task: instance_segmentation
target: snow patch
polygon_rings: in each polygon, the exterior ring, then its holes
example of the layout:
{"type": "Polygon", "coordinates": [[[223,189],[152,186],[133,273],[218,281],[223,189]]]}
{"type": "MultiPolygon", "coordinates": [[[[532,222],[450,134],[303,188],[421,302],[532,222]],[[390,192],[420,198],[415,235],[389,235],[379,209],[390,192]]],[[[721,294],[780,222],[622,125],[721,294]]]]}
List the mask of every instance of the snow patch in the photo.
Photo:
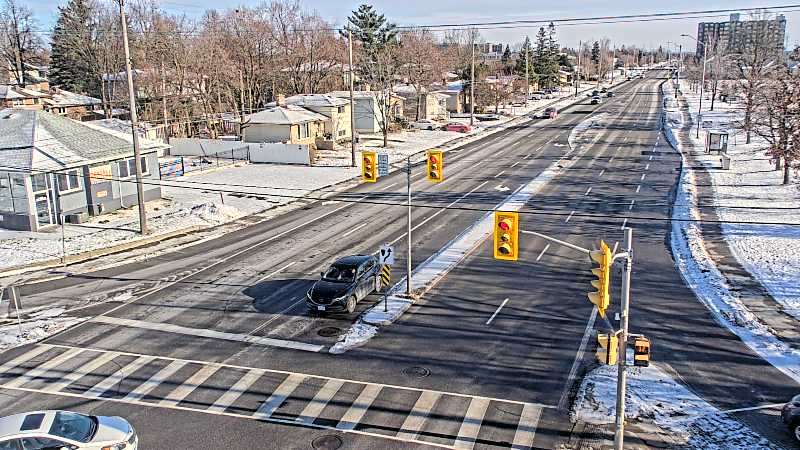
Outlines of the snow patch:
{"type": "Polygon", "coordinates": [[[21,325],[17,323],[11,322],[7,325],[0,327],[0,352],[7,350],[11,348],[37,342],[64,330],[86,320],[85,318],[79,318],[63,316],[59,314],[51,316],[60,308],[54,308],[49,310],[40,318],[36,320],[25,320],[21,325]]]}

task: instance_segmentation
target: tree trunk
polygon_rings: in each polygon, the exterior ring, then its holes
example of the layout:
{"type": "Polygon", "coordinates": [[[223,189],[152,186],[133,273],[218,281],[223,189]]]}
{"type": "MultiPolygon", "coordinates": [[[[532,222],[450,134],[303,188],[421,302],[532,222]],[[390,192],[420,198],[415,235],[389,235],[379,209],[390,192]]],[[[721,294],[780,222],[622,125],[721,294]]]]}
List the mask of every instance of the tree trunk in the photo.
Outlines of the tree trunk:
{"type": "Polygon", "coordinates": [[[716,81],[712,83],[712,89],[711,100],[710,111],[714,111],[714,108],[717,90],[718,83],[716,81]]]}
{"type": "Polygon", "coordinates": [[[784,158],[783,169],[783,185],[787,185],[790,184],[791,179],[790,172],[791,161],[787,158],[784,158]]]}

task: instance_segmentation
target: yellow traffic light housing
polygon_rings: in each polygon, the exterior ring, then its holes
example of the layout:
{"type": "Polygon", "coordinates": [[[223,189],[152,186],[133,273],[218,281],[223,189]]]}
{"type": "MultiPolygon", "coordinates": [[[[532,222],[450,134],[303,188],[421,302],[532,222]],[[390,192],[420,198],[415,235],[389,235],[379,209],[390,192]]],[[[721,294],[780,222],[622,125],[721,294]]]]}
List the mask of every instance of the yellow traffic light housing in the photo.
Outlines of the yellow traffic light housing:
{"type": "Polygon", "coordinates": [[[596,305],[601,316],[605,318],[605,312],[610,303],[610,274],[613,257],[610,247],[605,242],[601,240],[599,250],[592,251],[590,254],[591,259],[598,264],[598,267],[593,267],[591,271],[598,279],[590,281],[596,291],[588,293],[588,297],[591,302],[596,305]]]}
{"type": "Polygon", "coordinates": [[[494,217],[494,259],[517,261],[519,250],[518,246],[519,226],[518,212],[510,212],[496,211],[494,217]]]}
{"type": "Polygon", "coordinates": [[[362,151],[362,181],[367,182],[376,182],[378,178],[377,169],[377,153],[369,151],[362,151]]]}
{"type": "Polygon", "coordinates": [[[650,355],[650,349],[651,345],[650,340],[644,337],[636,337],[634,341],[634,366],[645,367],[649,367],[650,355]]]}
{"type": "Polygon", "coordinates": [[[427,153],[427,180],[434,182],[440,182],[444,180],[443,167],[443,152],[438,150],[429,150],[427,153]]]}
{"type": "Polygon", "coordinates": [[[605,333],[598,333],[597,338],[598,346],[596,354],[598,362],[608,365],[616,365],[618,361],[618,347],[619,343],[617,335],[605,333]]]}

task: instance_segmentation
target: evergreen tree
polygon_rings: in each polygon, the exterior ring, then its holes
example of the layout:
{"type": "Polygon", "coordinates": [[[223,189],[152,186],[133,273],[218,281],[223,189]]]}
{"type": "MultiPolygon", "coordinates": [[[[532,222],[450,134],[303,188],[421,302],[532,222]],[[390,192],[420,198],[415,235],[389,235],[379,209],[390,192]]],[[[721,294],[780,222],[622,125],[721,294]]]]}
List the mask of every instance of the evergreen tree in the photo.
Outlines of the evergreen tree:
{"type": "Polygon", "coordinates": [[[521,49],[513,72],[518,76],[525,77],[526,58],[527,56],[529,83],[535,84],[538,79],[533,66],[534,60],[532,49],[532,45],[529,37],[526,37],[521,49]]]}
{"type": "Polygon", "coordinates": [[[560,67],[560,47],[558,43],[555,26],[552,22],[548,26],[548,50],[549,48],[546,72],[550,86],[554,86],[558,85],[558,74],[560,67]]]}
{"type": "Polygon", "coordinates": [[[510,46],[506,45],[505,49],[501,57],[501,61],[502,65],[507,66],[509,63],[511,59],[511,55],[510,46]]]}
{"type": "Polygon", "coordinates": [[[96,75],[92,69],[92,62],[95,56],[93,49],[93,44],[96,27],[92,19],[92,10],[90,4],[85,0],[70,0],[66,7],[58,7],[59,15],[52,35],[51,48],[51,78],[52,84],[67,90],[83,93],[94,93],[99,92],[99,88],[96,75]]]}
{"type": "MultiPolygon", "coordinates": [[[[383,14],[378,14],[371,5],[365,4],[361,4],[357,10],[352,12],[352,15],[348,19],[349,24],[345,26],[345,29],[351,31],[353,35],[353,39],[361,42],[362,46],[362,53],[367,59],[364,63],[374,62],[380,52],[387,47],[396,43],[398,31],[395,24],[388,22],[383,14]]],[[[346,32],[341,34],[346,36],[346,32]]]]}
{"type": "Polygon", "coordinates": [[[600,62],[600,46],[598,41],[595,41],[592,48],[591,53],[591,61],[597,66],[600,62]]]}

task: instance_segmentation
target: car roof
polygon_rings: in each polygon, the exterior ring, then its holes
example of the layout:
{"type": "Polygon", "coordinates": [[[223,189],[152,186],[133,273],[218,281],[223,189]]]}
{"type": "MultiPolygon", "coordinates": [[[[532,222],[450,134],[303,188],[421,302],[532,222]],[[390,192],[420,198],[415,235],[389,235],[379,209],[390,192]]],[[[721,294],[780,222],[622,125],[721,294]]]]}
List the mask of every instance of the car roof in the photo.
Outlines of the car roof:
{"type": "Polygon", "coordinates": [[[372,256],[368,255],[350,255],[352,256],[347,256],[337,259],[334,263],[335,265],[354,266],[358,266],[367,260],[373,258],[372,256]]]}
{"type": "Polygon", "coordinates": [[[0,439],[20,434],[27,434],[39,432],[46,432],[50,427],[57,411],[53,410],[45,410],[41,411],[34,411],[17,414],[0,418],[0,439]],[[44,416],[40,425],[36,428],[21,430],[25,418],[34,414],[43,414],[44,416]]]}

